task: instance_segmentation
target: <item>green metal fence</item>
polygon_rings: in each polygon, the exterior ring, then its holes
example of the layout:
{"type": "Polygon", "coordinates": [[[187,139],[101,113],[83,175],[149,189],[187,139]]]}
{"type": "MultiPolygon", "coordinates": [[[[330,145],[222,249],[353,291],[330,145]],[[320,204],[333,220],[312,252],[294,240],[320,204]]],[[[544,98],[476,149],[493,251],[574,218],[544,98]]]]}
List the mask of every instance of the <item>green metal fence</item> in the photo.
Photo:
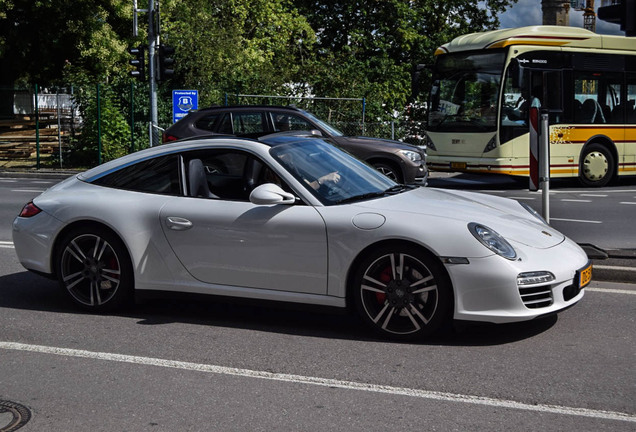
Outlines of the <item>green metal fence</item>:
{"type": "MultiPolygon", "coordinates": [[[[159,143],[161,131],[172,124],[172,106],[171,89],[162,89],[158,97],[159,126],[149,127],[149,90],[147,84],[134,82],[118,86],[105,84],[71,85],[43,88],[37,85],[19,88],[0,88],[0,169],[82,169],[91,167],[149,146],[151,132],[154,136],[153,143],[159,143]]],[[[418,143],[421,126],[399,120],[384,122],[368,122],[365,118],[364,106],[366,101],[362,98],[292,98],[273,96],[263,96],[235,95],[236,99],[229,101],[227,95],[221,104],[235,103],[252,104],[273,103],[286,104],[293,103],[328,121],[347,135],[362,135],[403,140],[418,143]]]]}

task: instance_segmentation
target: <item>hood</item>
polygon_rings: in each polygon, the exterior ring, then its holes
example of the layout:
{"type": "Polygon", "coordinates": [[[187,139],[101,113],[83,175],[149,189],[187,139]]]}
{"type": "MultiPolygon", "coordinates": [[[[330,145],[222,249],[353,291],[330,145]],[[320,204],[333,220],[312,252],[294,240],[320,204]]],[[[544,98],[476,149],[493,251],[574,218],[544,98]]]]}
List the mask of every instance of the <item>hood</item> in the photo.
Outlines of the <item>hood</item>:
{"type": "Polygon", "coordinates": [[[385,149],[388,148],[393,148],[396,150],[406,150],[417,151],[420,149],[413,145],[393,140],[359,136],[341,136],[330,138],[337,143],[342,145],[351,144],[371,146],[380,146],[385,149]]]}
{"type": "Polygon", "coordinates": [[[415,190],[375,200],[363,202],[356,204],[364,208],[366,212],[374,211],[383,215],[388,218],[405,218],[405,212],[414,216],[410,220],[419,220],[418,215],[430,218],[452,219],[466,224],[473,222],[486,226],[496,231],[509,241],[516,242],[535,248],[543,249],[552,247],[563,242],[565,236],[537,219],[521,206],[517,201],[505,198],[476,193],[432,188],[419,188],[415,190]]]}

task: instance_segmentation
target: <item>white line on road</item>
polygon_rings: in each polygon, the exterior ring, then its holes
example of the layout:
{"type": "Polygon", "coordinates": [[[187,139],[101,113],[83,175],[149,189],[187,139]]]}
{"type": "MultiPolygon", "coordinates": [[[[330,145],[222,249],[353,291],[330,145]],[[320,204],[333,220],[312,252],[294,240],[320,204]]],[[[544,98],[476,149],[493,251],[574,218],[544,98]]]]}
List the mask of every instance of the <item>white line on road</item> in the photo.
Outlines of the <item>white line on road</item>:
{"type": "Polygon", "coordinates": [[[550,220],[553,221],[557,221],[572,222],[585,223],[600,224],[603,222],[601,221],[579,220],[573,219],[569,219],[555,218],[551,217],[550,220]]]}
{"type": "Polygon", "coordinates": [[[621,271],[625,271],[636,272],[636,268],[634,267],[614,266],[598,265],[594,265],[595,270],[596,269],[601,269],[621,271]]]}
{"type": "Polygon", "coordinates": [[[13,242],[7,241],[0,241],[0,248],[14,248],[14,246],[13,242]]]}
{"type": "Polygon", "coordinates": [[[636,202],[620,202],[620,204],[631,205],[636,205],[636,202]]]}
{"type": "Polygon", "coordinates": [[[14,189],[10,191],[12,192],[27,193],[41,193],[45,191],[46,190],[24,189],[14,189]]]}
{"type": "Polygon", "coordinates": [[[562,199],[559,201],[566,202],[577,202],[588,203],[592,202],[591,200],[575,199],[562,199]]]}
{"type": "Polygon", "coordinates": [[[554,405],[525,403],[509,400],[408,388],[323,378],[226,367],[207,364],[185,362],[163,359],[55,347],[7,342],[0,342],[0,349],[33,352],[71,357],[86,358],[98,360],[112,361],[142,365],[163,367],[219,374],[320,386],[385,394],[400,395],[431,400],[470,404],[501,408],[516,409],[535,412],[558,414],[609,420],[623,421],[636,423],[636,415],[620,412],[554,405]]]}
{"type": "Polygon", "coordinates": [[[608,197],[608,195],[606,194],[580,194],[580,196],[591,197],[608,197]]]}
{"type": "MultiPolygon", "coordinates": [[[[616,294],[621,294],[636,295],[636,291],[624,290],[619,289],[603,288],[594,288],[586,287],[585,289],[586,291],[599,292],[609,293],[616,294]]],[[[597,268],[597,265],[593,267],[597,268]]]]}

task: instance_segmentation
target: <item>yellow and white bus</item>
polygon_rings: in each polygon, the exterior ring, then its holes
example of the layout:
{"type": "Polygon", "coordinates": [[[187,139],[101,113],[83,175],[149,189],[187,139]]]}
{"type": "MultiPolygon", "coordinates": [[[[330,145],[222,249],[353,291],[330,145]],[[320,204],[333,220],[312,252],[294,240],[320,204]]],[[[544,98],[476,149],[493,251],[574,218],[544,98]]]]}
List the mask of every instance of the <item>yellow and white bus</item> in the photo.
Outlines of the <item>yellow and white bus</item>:
{"type": "Polygon", "coordinates": [[[428,138],[428,162],[431,170],[483,173],[497,173],[521,176],[529,176],[529,143],[528,108],[533,105],[549,111],[551,177],[578,177],[585,186],[605,186],[615,175],[636,175],[636,38],[599,35],[584,29],[552,26],[534,26],[470,34],[459,37],[437,49],[426,131],[428,138]]]}

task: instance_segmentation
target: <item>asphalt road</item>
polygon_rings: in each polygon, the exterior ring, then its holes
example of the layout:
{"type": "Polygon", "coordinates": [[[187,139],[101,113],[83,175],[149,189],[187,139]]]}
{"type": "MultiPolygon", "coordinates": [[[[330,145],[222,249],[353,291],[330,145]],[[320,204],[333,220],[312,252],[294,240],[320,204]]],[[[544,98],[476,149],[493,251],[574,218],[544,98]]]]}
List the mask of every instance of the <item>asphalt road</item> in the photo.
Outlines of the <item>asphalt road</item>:
{"type": "Polygon", "coordinates": [[[394,343],[373,339],[353,316],[228,304],[215,301],[178,299],[149,301],[117,315],[96,315],[80,312],[65,300],[55,283],[25,271],[16,260],[10,241],[10,222],[27,200],[48,186],[43,179],[11,183],[0,181],[0,418],[0,429],[12,419],[2,408],[2,400],[20,404],[30,409],[31,417],[21,431],[63,430],[68,431],[363,431],[410,430],[469,431],[520,430],[591,431],[636,431],[636,323],[636,285],[594,282],[580,303],[555,317],[513,325],[467,325],[423,343],[394,343]]]}

